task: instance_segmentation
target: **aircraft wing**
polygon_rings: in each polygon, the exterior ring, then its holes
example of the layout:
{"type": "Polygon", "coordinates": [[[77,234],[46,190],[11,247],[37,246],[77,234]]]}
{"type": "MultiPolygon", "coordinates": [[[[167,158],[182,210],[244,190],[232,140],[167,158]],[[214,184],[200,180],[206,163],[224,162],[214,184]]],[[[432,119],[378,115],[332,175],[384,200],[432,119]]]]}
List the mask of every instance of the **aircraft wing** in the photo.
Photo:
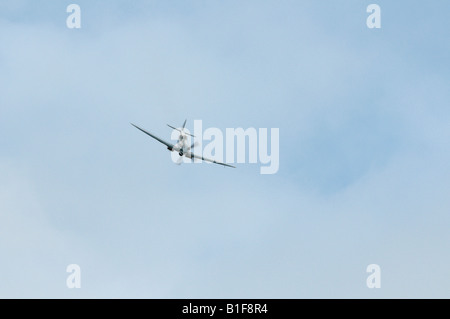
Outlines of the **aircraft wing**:
{"type": "Polygon", "coordinates": [[[169,149],[170,150],[174,149],[174,144],[168,142],[156,136],[141,128],[137,126],[132,123],[129,123],[146,134],[150,136],[163,144],[165,144],[169,149]]]}
{"type": "Polygon", "coordinates": [[[200,160],[208,161],[212,163],[213,163],[225,166],[234,168],[236,167],[225,163],[220,162],[207,158],[206,158],[202,156],[196,155],[192,153],[188,152],[190,153],[186,153],[185,156],[192,159],[193,158],[202,159],[200,160]]]}

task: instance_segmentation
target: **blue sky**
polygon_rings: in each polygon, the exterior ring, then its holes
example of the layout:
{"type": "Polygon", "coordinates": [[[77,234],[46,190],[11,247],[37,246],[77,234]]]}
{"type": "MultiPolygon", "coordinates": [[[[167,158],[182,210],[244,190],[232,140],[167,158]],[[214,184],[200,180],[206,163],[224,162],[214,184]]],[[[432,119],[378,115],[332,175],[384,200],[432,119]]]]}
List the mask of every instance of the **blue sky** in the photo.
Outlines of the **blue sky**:
{"type": "Polygon", "coordinates": [[[65,26],[67,1],[1,1],[0,11],[0,297],[97,298],[448,298],[450,285],[449,146],[450,97],[448,4],[437,0],[430,3],[423,1],[377,1],[381,8],[382,29],[366,28],[368,1],[171,1],[134,1],[132,6],[125,1],[80,1],[82,28],[74,31],[65,26]],[[171,132],[164,124],[180,125],[186,117],[191,128],[195,119],[202,119],[204,128],[280,128],[280,169],[276,175],[259,175],[259,164],[240,164],[233,170],[211,165],[174,165],[166,149],[128,124],[135,123],[167,139],[171,132]],[[81,266],[82,289],[67,289],[65,267],[73,262],[81,266]],[[381,265],[381,289],[368,289],[366,267],[373,263],[381,265]]]}

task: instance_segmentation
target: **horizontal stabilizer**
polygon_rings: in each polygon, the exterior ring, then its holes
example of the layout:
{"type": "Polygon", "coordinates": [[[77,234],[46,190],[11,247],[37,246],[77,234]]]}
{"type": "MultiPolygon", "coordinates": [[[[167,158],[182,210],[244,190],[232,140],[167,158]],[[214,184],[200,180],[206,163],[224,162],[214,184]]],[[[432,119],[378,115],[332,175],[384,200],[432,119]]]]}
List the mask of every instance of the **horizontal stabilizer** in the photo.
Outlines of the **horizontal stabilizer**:
{"type": "Polygon", "coordinates": [[[176,128],[168,124],[166,125],[173,129],[179,131],[180,133],[183,132],[183,133],[192,137],[196,137],[195,136],[184,131],[184,126],[181,130],[178,128],[176,128]]]}

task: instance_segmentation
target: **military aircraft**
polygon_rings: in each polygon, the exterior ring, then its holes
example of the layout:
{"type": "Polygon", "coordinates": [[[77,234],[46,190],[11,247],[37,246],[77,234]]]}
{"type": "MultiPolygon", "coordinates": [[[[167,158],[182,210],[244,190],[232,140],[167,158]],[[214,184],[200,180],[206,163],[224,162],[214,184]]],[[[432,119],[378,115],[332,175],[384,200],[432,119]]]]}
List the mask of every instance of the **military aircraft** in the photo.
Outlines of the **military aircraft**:
{"type": "Polygon", "coordinates": [[[173,144],[164,140],[145,130],[132,123],[129,123],[136,128],[155,139],[166,146],[169,151],[174,151],[178,152],[179,157],[176,164],[180,165],[183,160],[183,156],[190,158],[193,162],[195,158],[198,159],[221,165],[229,167],[235,168],[235,166],[220,162],[192,153],[191,150],[197,145],[197,141],[191,145],[188,144],[188,140],[187,136],[196,137],[186,132],[185,131],[186,119],[181,128],[176,128],[168,124],[167,125],[171,128],[178,131],[180,133],[176,144],[173,144]]]}

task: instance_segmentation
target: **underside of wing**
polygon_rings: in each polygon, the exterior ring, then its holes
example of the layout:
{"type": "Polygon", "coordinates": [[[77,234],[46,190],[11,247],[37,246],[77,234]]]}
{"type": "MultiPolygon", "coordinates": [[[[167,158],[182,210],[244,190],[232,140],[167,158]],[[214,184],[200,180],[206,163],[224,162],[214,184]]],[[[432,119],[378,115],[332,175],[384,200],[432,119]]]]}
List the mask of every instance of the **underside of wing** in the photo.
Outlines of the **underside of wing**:
{"type": "Polygon", "coordinates": [[[225,163],[219,162],[212,159],[206,158],[202,156],[197,155],[192,153],[185,153],[186,157],[191,158],[195,158],[206,161],[217,164],[229,167],[235,168],[236,167],[225,163]]]}
{"type": "Polygon", "coordinates": [[[132,123],[129,124],[133,125],[136,128],[148,135],[155,139],[163,144],[165,144],[168,148],[169,150],[173,150],[174,148],[174,144],[168,142],[160,138],[137,126],[132,123]]]}

